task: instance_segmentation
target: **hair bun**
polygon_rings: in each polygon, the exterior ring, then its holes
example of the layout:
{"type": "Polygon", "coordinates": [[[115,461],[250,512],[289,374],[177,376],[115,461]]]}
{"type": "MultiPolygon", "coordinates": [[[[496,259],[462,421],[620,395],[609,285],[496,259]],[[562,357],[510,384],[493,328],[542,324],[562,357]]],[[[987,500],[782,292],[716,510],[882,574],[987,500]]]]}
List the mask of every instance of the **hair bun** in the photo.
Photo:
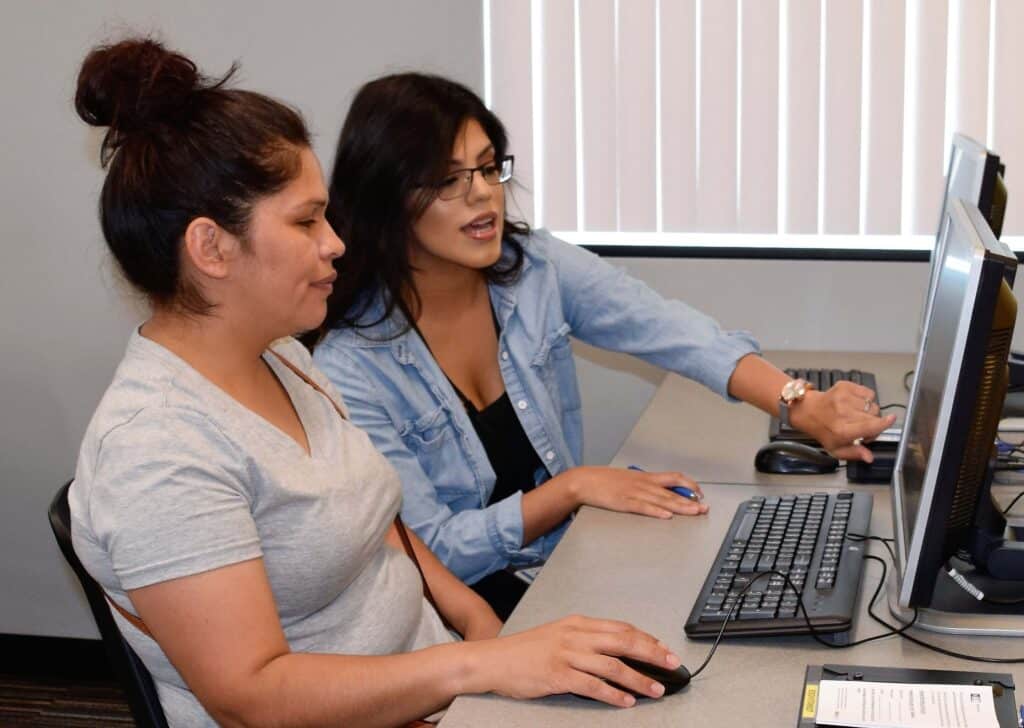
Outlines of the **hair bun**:
{"type": "Polygon", "coordinates": [[[110,128],[112,134],[118,137],[147,127],[156,121],[166,122],[179,116],[190,96],[200,86],[202,79],[195,64],[184,56],[170,51],[154,40],[136,38],[94,48],[85,59],[79,74],[75,99],[75,108],[80,117],[90,125],[110,128]]]}

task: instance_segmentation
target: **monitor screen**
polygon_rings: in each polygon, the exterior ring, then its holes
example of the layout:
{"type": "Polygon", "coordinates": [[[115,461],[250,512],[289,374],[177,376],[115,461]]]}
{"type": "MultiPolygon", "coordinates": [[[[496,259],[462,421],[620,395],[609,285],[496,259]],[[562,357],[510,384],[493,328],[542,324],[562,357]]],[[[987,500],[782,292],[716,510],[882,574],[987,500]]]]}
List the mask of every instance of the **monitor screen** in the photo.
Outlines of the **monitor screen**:
{"type": "MultiPolygon", "coordinates": [[[[978,492],[972,479],[973,494],[964,486],[967,469],[963,464],[979,454],[966,452],[971,428],[976,425],[973,409],[983,404],[978,383],[992,341],[993,312],[1009,290],[1005,283],[1017,262],[1007,247],[995,239],[975,205],[956,198],[948,207],[940,226],[935,267],[935,281],[926,316],[926,327],[919,354],[893,479],[894,521],[901,579],[899,604],[909,606],[912,592],[919,604],[923,591],[929,594],[939,567],[950,551],[949,517],[954,508],[954,497],[966,498],[973,509],[978,492]]],[[[995,411],[1002,405],[1002,392],[984,395],[999,400],[995,411]]],[[[1010,342],[1006,341],[1001,364],[1004,370],[1010,342]]],[[[990,451],[994,436],[994,421],[987,445],[990,451]]],[[[987,452],[982,452],[979,462],[987,463],[987,452]]]]}

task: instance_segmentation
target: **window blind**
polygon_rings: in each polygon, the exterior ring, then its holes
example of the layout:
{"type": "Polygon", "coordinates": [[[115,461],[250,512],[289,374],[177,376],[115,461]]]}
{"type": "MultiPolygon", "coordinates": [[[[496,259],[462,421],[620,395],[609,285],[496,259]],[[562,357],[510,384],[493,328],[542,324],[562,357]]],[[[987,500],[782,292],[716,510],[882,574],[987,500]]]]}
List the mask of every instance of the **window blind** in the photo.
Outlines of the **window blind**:
{"type": "Polygon", "coordinates": [[[534,225],[545,226],[576,242],[618,244],[929,249],[938,220],[949,142],[954,131],[968,134],[999,154],[1006,166],[1010,201],[1003,237],[1014,249],[1024,250],[1024,182],[1020,185],[1022,204],[1015,204],[1015,178],[1024,179],[1024,86],[1017,77],[1024,66],[1024,3],[1019,0],[484,0],[485,97],[509,129],[520,186],[513,192],[520,214],[534,225]]]}

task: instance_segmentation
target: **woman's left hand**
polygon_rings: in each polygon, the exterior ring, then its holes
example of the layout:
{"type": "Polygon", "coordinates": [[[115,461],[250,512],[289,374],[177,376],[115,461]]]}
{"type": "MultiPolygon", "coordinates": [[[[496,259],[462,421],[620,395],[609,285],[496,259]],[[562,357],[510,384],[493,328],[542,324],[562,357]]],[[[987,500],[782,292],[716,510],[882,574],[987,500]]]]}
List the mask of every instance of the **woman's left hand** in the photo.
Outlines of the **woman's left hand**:
{"type": "Polygon", "coordinates": [[[874,401],[874,392],[869,388],[846,381],[838,383],[825,392],[809,391],[801,402],[791,409],[791,421],[794,427],[812,436],[837,458],[873,462],[873,453],[863,444],[873,440],[896,421],[896,415],[881,416],[878,403],[874,401]]]}

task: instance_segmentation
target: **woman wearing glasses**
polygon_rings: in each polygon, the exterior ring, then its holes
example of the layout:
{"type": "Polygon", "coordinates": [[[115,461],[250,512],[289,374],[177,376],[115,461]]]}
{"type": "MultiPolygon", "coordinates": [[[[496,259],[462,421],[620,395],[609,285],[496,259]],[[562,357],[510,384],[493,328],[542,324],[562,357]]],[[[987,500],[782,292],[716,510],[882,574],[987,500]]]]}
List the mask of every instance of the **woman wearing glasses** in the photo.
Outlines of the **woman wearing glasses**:
{"type": "MultiPolygon", "coordinates": [[[[343,394],[354,419],[400,472],[404,493],[402,516],[450,569],[472,587],[505,618],[525,591],[532,567],[544,562],[563,533],[570,515],[582,504],[662,518],[705,513],[700,486],[682,474],[582,466],[582,417],[569,334],[596,346],[629,353],[700,382],[724,396],[745,400],[775,414],[786,375],[759,357],[756,342],[746,333],[722,331],[714,321],[681,302],[666,300],[591,253],[508,218],[504,188],[515,168],[504,126],[469,89],[444,78],[403,73],[372,81],[358,92],[342,130],[332,176],[328,219],[346,242],[348,253],[335,264],[340,276],[313,357],[343,394]],[[689,499],[668,488],[682,484],[696,495],[689,499]]],[[[842,457],[871,457],[853,438],[875,436],[892,421],[878,416],[877,404],[864,405],[870,390],[848,384],[825,393],[811,392],[792,409],[792,420],[842,457]]]]}

